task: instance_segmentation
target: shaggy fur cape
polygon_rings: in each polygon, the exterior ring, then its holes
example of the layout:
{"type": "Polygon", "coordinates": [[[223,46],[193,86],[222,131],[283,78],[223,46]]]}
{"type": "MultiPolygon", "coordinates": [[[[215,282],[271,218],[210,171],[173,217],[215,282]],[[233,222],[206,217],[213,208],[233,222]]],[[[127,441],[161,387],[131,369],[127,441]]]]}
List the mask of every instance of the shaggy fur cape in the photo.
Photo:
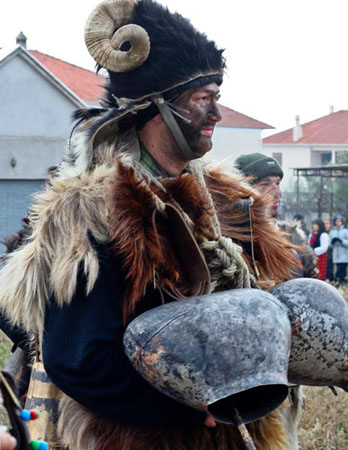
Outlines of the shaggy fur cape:
{"type": "MultiPolygon", "coordinates": [[[[190,173],[160,183],[137,162],[135,135],[125,135],[123,140],[101,145],[95,150],[92,160],[80,153],[87,150],[86,133],[82,132],[77,137],[69,162],[62,165],[57,176],[51,179],[44,191],[38,195],[30,213],[30,235],[20,247],[8,256],[0,275],[0,307],[15,325],[21,325],[29,332],[35,332],[42,336],[46,301],[53,294],[59,306],[71,302],[76,288],[77,273],[82,264],[87,279],[86,294],[90,292],[98,276],[99,265],[97,255],[91,243],[91,237],[98,242],[112,242],[114,250],[123,260],[126,286],[123,307],[125,323],[135,314],[150,283],[154,283],[154,277],[161,282],[161,286],[169,289],[177,284],[185,287],[185,276],[172,248],[170,234],[164,222],[155,228],[152,219],[154,210],[160,210],[165,201],[180,206],[198,243],[216,239],[220,224],[221,232],[246,249],[243,254],[251,273],[258,274],[258,284],[267,286],[291,278],[291,268],[296,266],[292,245],[277,232],[272,222],[267,216],[267,202],[242,181],[240,175],[228,176],[220,172],[205,171],[196,163],[192,164],[190,173]],[[235,206],[235,202],[251,197],[255,198],[249,214],[241,213],[235,206]],[[254,248],[254,256],[249,252],[251,243],[254,248]]],[[[65,398],[61,421],[65,444],[70,443],[70,450],[95,449],[111,449],[109,438],[114,437],[118,450],[201,449],[219,448],[229,450],[240,448],[239,438],[234,427],[221,425],[214,432],[203,427],[193,428],[153,430],[110,424],[82,408],[73,401],[65,398]]],[[[284,448],[286,440],[277,412],[249,426],[259,448],[272,450],[284,448]]]]}

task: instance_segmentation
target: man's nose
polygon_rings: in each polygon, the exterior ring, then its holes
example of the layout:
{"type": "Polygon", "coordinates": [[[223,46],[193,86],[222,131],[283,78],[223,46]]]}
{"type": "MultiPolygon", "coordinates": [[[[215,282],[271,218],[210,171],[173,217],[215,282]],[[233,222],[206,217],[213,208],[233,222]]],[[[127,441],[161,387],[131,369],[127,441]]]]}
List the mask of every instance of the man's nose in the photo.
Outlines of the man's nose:
{"type": "Polygon", "coordinates": [[[279,197],[281,196],[281,190],[279,185],[278,184],[274,184],[271,188],[272,193],[276,196],[279,197]]]}
{"type": "Polygon", "coordinates": [[[212,104],[211,110],[210,110],[208,115],[208,119],[213,122],[217,122],[221,121],[222,117],[219,107],[216,103],[213,106],[212,104]]]}

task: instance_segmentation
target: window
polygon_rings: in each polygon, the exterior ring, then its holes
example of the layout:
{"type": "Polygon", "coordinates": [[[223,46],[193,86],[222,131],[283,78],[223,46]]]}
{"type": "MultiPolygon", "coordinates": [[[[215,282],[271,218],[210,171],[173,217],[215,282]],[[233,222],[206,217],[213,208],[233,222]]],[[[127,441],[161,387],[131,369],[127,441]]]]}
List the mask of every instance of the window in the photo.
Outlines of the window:
{"type": "Polygon", "coordinates": [[[320,157],[321,165],[326,165],[330,163],[332,159],[332,153],[330,152],[324,152],[320,154],[320,157]]]}

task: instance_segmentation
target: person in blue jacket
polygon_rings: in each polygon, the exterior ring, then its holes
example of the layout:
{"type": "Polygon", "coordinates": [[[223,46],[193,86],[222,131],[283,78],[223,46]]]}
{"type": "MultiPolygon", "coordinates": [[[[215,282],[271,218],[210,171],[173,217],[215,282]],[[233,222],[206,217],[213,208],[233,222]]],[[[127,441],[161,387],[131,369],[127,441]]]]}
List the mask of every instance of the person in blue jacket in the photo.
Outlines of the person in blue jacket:
{"type": "Polygon", "coordinates": [[[346,283],[347,270],[348,258],[348,230],[344,226],[344,220],[342,215],[336,215],[333,220],[333,224],[334,226],[329,233],[330,240],[330,244],[332,248],[332,258],[333,262],[336,266],[335,277],[336,282],[340,285],[346,283]]]}

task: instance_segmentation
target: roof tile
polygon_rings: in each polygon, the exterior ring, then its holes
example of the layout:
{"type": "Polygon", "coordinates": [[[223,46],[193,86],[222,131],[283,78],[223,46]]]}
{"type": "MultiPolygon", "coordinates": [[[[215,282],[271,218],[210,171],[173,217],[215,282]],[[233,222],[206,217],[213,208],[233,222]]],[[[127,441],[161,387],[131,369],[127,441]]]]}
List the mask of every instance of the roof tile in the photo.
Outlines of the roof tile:
{"type": "Polygon", "coordinates": [[[292,128],[276,134],[267,137],[263,139],[263,144],[292,144],[296,145],[303,144],[348,144],[348,110],[342,110],[301,125],[302,127],[302,138],[297,141],[293,141],[293,130],[292,128]]]}
{"type": "Polygon", "coordinates": [[[265,123],[256,120],[250,117],[231,109],[221,105],[218,106],[222,115],[222,120],[218,124],[219,127],[226,127],[247,128],[271,129],[275,127],[273,127],[265,123]]]}
{"type": "Polygon", "coordinates": [[[34,50],[30,50],[29,53],[36,59],[57,78],[79,97],[82,100],[86,102],[97,103],[104,94],[104,89],[105,79],[91,71],[74,65],[34,50]]]}

